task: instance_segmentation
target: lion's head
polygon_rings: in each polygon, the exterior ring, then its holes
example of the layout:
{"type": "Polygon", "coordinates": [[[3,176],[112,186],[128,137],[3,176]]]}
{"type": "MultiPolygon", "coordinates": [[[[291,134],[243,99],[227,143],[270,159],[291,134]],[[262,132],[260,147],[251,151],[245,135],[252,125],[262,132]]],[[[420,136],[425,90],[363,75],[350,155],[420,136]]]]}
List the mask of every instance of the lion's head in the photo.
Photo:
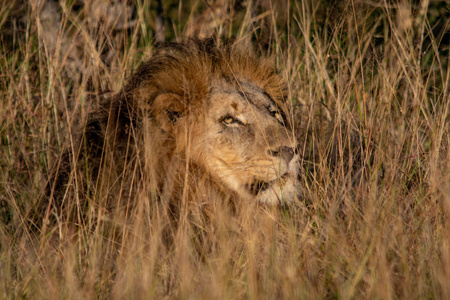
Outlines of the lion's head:
{"type": "MultiPolygon", "coordinates": [[[[174,198],[194,189],[197,198],[204,202],[211,200],[213,195],[227,195],[247,201],[269,204],[285,204],[293,201],[298,193],[297,182],[299,158],[297,141],[292,130],[291,116],[286,108],[286,88],[269,59],[261,58],[231,43],[219,44],[218,40],[209,39],[167,44],[161,47],[153,57],[139,68],[120,92],[105,101],[90,114],[80,146],[82,156],[86,153],[94,171],[93,179],[106,176],[116,176],[104,182],[114,182],[122,188],[131,182],[144,181],[163,198],[174,198]],[[130,176],[137,169],[140,176],[130,176]]],[[[105,186],[96,180],[96,186],[105,186]]],[[[87,164],[78,162],[81,167],[87,164]]]]}
{"type": "MultiPolygon", "coordinates": [[[[252,54],[230,44],[219,46],[214,39],[199,41],[191,40],[185,44],[171,44],[140,68],[122,93],[131,106],[139,108],[143,116],[151,116],[156,121],[148,125],[158,127],[175,141],[174,149],[177,155],[186,156],[189,161],[202,169],[214,178],[215,182],[244,199],[269,204],[292,202],[297,193],[298,157],[298,143],[291,129],[291,124],[285,102],[286,94],[285,86],[268,60],[257,58],[252,54]]],[[[155,130],[149,127],[147,131],[155,130]]]]}

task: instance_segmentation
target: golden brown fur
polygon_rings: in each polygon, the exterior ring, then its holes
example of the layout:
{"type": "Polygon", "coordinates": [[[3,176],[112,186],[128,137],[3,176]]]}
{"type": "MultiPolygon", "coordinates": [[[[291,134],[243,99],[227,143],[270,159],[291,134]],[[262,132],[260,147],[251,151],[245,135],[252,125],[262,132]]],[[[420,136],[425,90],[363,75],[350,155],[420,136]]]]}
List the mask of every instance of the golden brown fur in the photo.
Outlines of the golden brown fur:
{"type": "MultiPolygon", "coordinates": [[[[285,104],[286,92],[284,83],[276,73],[269,59],[260,58],[234,44],[210,39],[163,45],[153,57],[138,69],[124,88],[113,97],[102,100],[90,113],[84,131],[72,151],[68,151],[63,158],[50,190],[52,201],[47,209],[54,207],[56,211],[63,212],[64,198],[71,194],[70,189],[76,190],[79,199],[88,199],[89,205],[98,205],[120,210],[138,194],[151,200],[177,201],[182,199],[201,204],[224,198],[270,204],[282,204],[294,201],[297,195],[298,146],[290,126],[289,114],[285,104]]],[[[73,211],[77,208],[65,208],[73,211]]]]}

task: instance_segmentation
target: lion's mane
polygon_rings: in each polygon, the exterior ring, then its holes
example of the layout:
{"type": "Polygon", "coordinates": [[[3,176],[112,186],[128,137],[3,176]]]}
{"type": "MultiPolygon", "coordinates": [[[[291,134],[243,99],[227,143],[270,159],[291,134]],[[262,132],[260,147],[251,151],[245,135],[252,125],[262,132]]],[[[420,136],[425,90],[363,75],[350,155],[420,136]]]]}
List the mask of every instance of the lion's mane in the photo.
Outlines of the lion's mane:
{"type": "Polygon", "coordinates": [[[283,105],[286,94],[286,87],[276,72],[270,59],[258,57],[246,48],[231,42],[214,39],[197,40],[191,39],[184,43],[167,43],[157,46],[155,55],[140,66],[123,89],[113,96],[104,98],[92,104],[87,120],[72,146],[68,147],[56,167],[48,188],[47,196],[50,202],[45,202],[43,209],[48,214],[53,208],[57,215],[79,215],[80,207],[104,207],[108,210],[125,211],[138,195],[153,199],[176,201],[183,199],[200,203],[208,199],[220,198],[235,199],[237,195],[227,190],[199,164],[187,161],[186,151],[197,152],[191,155],[202,156],[202,145],[189,145],[191,136],[198,133],[173,126],[174,121],[183,114],[200,115],[204,113],[201,108],[208,99],[213,79],[219,77],[231,82],[238,77],[246,78],[271,96],[279,105],[283,105]],[[161,94],[172,95],[177,99],[163,110],[154,102],[161,94]],[[67,201],[72,196],[78,201],[67,201]]]}

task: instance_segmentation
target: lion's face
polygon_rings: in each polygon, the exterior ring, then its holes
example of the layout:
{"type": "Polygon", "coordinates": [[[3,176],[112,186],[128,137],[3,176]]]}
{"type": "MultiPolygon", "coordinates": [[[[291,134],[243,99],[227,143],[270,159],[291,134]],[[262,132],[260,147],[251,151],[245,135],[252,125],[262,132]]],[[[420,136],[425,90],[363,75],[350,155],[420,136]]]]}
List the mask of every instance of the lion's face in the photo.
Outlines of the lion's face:
{"type": "Polygon", "coordinates": [[[204,106],[204,113],[199,115],[195,123],[195,137],[192,142],[194,145],[201,145],[192,156],[196,163],[201,165],[220,181],[227,188],[235,192],[243,198],[266,204],[282,204],[292,202],[297,194],[297,181],[299,157],[298,152],[298,143],[289,127],[285,113],[270,96],[254,84],[247,81],[238,81],[230,83],[222,79],[216,79],[211,85],[210,95],[204,106]]]}
{"type": "Polygon", "coordinates": [[[269,60],[255,56],[244,48],[235,47],[231,44],[219,46],[211,39],[205,40],[192,40],[185,44],[175,44],[153,58],[141,67],[121,93],[127,105],[142,112],[143,119],[150,115],[150,127],[148,131],[153,137],[149,140],[158,141],[165,147],[160,147],[158,154],[152,153],[151,157],[166,157],[161,160],[162,176],[160,185],[164,187],[180,186],[189,182],[189,188],[199,185],[196,195],[209,197],[202,183],[207,182],[217,188],[219,192],[229,191],[243,199],[259,203],[280,205],[294,201],[298,193],[297,180],[299,164],[298,143],[291,129],[285,108],[286,86],[269,60]],[[190,167],[188,177],[182,174],[186,171],[186,167],[190,167]],[[166,184],[179,179],[184,178],[183,182],[166,184]],[[178,177],[172,176],[173,170],[178,170],[178,177]]]}

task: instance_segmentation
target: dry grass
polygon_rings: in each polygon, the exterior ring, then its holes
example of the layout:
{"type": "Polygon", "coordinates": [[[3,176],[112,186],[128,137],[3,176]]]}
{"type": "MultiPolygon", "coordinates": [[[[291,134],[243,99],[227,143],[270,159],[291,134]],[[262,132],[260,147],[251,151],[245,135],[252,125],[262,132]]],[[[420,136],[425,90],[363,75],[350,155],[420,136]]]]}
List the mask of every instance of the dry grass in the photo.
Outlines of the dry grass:
{"type": "Polygon", "coordinates": [[[0,9],[0,138],[0,299],[107,298],[130,299],[167,298],[192,299],[241,298],[262,299],[359,298],[450,299],[450,236],[449,67],[448,3],[424,0],[414,6],[408,1],[343,1],[331,6],[333,1],[294,1],[282,5],[276,1],[236,2],[231,6],[225,1],[208,2],[198,1],[164,1],[165,28],[161,27],[157,1],[134,1],[124,7],[117,1],[69,1],[53,4],[35,0],[5,2],[0,9]],[[155,35],[158,39],[175,40],[190,34],[208,35],[214,32],[253,43],[260,52],[274,54],[279,68],[289,83],[293,109],[297,120],[297,131],[303,142],[301,187],[303,193],[292,207],[280,211],[239,202],[235,212],[223,201],[216,199],[208,222],[196,222],[201,218],[184,206],[176,232],[167,232],[169,218],[161,213],[165,205],[145,195],[136,196],[137,205],[125,219],[90,216],[74,231],[61,222],[46,229],[45,235],[28,221],[28,214],[41,198],[53,164],[58,160],[64,145],[70,145],[74,128],[81,122],[88,93],[110,90],[117,91],[139,62],[152,55],[155,35]]]}

